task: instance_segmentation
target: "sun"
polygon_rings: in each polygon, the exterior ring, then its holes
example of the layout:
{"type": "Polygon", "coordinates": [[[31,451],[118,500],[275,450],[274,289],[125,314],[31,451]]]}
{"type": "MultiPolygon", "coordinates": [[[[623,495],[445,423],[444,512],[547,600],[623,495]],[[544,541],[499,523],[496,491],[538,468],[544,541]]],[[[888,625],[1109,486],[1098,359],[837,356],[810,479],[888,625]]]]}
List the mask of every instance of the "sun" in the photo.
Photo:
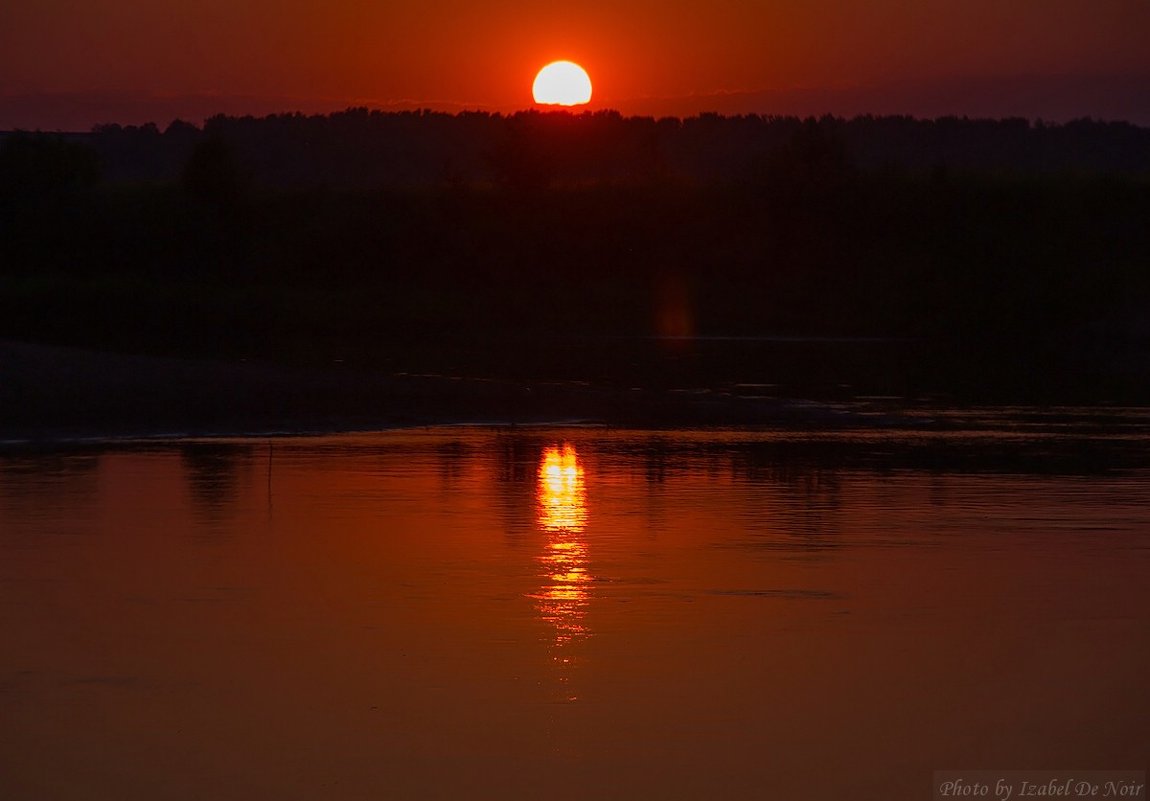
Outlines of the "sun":
{"type": "Polygon", "coordinates": [[[533,98],[537,104],[569,106],[585,104],[590,101],[592,93],[591,81],[586,71],[579,65],[570,61],[556,61],[547,65],[540,70],[535,79],[532,88],[533,98]]]}

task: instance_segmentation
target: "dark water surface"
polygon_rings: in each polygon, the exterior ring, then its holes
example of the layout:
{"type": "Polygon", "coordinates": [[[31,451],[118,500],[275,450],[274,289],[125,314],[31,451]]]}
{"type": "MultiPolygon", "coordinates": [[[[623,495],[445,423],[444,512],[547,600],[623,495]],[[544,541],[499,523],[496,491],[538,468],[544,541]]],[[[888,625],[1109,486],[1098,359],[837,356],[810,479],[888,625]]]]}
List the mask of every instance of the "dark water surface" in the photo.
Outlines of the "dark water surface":
{"type": "Polygon", "coordinates": [[[599,429],[447,429],[266,441],[236,440],[115,445],[0,455],[0,798],[8,800],[612,798],[914,799],[930,797],[931,772],[947,768],[1144,770],[1150,749],[1150,474],[1144,430],[1066,436],[991,429],[920,437],[907,433],[634,432],[599,429]]]}

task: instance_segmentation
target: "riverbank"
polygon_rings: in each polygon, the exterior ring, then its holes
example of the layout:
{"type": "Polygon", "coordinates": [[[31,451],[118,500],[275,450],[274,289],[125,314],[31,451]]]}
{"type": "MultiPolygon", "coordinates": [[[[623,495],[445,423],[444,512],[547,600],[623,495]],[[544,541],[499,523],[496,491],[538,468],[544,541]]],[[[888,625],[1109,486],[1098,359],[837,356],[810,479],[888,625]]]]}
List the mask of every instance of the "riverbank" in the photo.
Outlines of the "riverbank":
{"type": "Polygon", "coordinates": [[[0,341],[0,440],[11,442],[49,442],[79,439],[289,433],[300,434],[448,424],[527,424],[583,421],[644,427],[719,425],[806,425],[829,428],[852,424],[853,416],[827,405],[712,392],[594,386],[583,382],[500,380],[458,376],[397,374],[336,363],[323,367],[140,356],[8,341],[0,341]]]}
{"type": "Polygon", "coordinates": [[[0,340],[0,445],[16,447],[103,440],[321,434],[446,425],[509,426],[582,423],[641,429],[724,428],[768,429],[818,435],[821,431],[884,437],[897,431],[920,436],[933,447],[956,434],[967,438],[988,435],[1005,457],[1023,451],[1042,459],[1056,442],[1071,450],[1098,438],[1124,441],[1120,449],[1140,452],[1150,430],[1150,408],[1135,405],[965,404],[948,397],[850,395],[797,397],[765,384],[717,384],[690,389],[663,385],[627,386],[618,382],[555,381],[400,373],[336,362],[325,365],[291,366],[277,363],[141,356],[0,340]]]}

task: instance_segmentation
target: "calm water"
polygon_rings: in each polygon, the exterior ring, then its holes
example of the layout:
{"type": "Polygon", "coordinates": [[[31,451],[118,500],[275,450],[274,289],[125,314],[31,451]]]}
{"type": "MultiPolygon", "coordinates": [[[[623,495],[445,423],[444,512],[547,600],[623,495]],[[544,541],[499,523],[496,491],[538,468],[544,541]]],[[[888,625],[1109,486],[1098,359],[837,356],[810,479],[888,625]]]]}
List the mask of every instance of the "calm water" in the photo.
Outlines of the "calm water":
{"type": "Polygon", "coordinates": [[[932,771],[943,769],[1145,769],[1150,747],[1150,473],[1139,465],[1147,443],[1139,432],[1052,445],[992,431],[933,439],[866,431],[835,437],[761,433],[646,433],[589,429],[443,430],[307,439],[165,443],[3,455],[0,464],[0,799],[47,800],[491,798],[495,799],[928,798],[932,771]]]}

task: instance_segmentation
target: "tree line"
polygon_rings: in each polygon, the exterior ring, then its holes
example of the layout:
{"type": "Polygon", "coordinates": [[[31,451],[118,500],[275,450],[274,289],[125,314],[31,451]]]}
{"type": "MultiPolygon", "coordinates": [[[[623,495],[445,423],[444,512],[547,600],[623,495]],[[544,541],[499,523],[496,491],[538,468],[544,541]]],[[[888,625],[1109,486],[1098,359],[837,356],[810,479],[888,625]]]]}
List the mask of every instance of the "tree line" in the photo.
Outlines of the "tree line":
{"type": "Polygon", "coordinates": [[[1057,125],[1022,119],[915,118],[895,116],[797,118],[784,116],[702,114],[685,118],[625,117],[613,111],[488,113],[388,112],[356,108],[326,115],[280,114],[258,118],[217,115],[200,126],[177,120],[161,131],[154,123],[140,126],[102,125],[88,133],[60,135],[59,140],[92,149],[104,180],[111,182],[177,181],[195,149],[207,143],[224,143],[246,181],[258,186],[352,188],[435,186],[530,186],[672,181],[733,183],[761,177],[764,165],[803,130],[815,129],[824,138],[837,142],[850,163],[864,170],[946,170],[1024,173],[1150,174],[1150,130],[1126,123],[1083,119],[1057,125]]]}
{"type": "MultiPolygon", "coordinates": [[[[1146,129],[1086,121],[1053,127],[1015,121],[731,117],[625,118],[613,113],[386,114],[359,109],[318,117],[212,118],[204,126],[108,127],[77,136],[7,135],[0,144],[0,336],[152,352],[236,356],[359,358],[414,370],[468,363],[478,371],[554,371],[582,379],[605,370],[621,382],[646,359],[618,343],[678,335],[890,338],[925,346],[892,371],[911,370],[924,382],[977,389],[1023,379],[1127,398],[1145,394],[1150,336],[1150,188],[1146,129]]],[[[794,369],[819,369],[816,358],[794,369]]],[[[717,365],[730,349],[704,360],[717,365]]]]}

